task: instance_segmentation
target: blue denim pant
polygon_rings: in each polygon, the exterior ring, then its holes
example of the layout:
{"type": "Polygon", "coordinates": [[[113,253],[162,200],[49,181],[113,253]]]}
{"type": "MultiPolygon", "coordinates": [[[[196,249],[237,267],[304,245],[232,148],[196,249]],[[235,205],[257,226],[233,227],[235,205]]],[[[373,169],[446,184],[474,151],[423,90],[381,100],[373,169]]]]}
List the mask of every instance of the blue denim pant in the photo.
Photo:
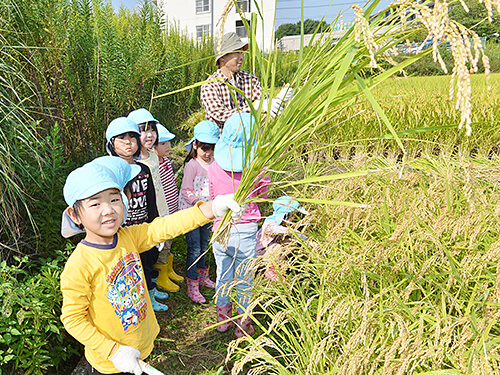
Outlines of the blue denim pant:
{"type": "Polygon", "coordinates": [[[237,224],[232,226],[227,247],[220,243],[214,241],[214,253],[217,266],[217,281],[216,279],[217,299],[216,304],[220,307],[224,307],[230,303],[230,293],[232,289],[236,290],[237,299],[239,306],[239,312],[242,313],[246,310],[250,302],[253,280],[253,272],[248,269],[249,264],[256,256],[256,236],[258,228],[258,223],[249,223],[245,224],[237,224]]]}
{"type": "Polygon", "coordinates": [[[205,254],[196,262],[197,258],[206,251],[208,245],[210,232],[211,232],[211,222],[205,225],[197,228],[185,234],[187,246],[186,267],[186,274],[189,279],[194,280],[198,280],[198,268],[206,268],[205,259],[205,254]]]}

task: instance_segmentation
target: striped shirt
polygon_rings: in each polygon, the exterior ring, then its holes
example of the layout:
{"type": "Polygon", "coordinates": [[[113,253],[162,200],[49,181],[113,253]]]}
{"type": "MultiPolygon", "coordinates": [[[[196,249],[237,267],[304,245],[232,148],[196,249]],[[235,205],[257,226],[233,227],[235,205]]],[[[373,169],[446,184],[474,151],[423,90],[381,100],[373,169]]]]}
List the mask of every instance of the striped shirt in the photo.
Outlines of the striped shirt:
{"type": "Polygon", "coordinates": [[[159,165],[159,171],[160,177],[168,207],[170,214],[174,213],[178,211],[178,190],[175,182],[175,178],[171,161],[168,158],[164,157],[163,158],[159,165]]]}
{"type": "Polygon", "coordinates": [[[215,122],[221,130],[226,120],[233,114],[237,112],[250,112],[249,101],[253,102],[261,98],[261,85],[257,77],[246,71],[240,71],[234,74],[234,80],[229,79],[219,69],[211,76],[207,80],[201,87],[201,102],[203,106],[207,120],[215,122]],[[229,85],[237,87],[244,93],[244,96],[239,93],[229,85]]]}

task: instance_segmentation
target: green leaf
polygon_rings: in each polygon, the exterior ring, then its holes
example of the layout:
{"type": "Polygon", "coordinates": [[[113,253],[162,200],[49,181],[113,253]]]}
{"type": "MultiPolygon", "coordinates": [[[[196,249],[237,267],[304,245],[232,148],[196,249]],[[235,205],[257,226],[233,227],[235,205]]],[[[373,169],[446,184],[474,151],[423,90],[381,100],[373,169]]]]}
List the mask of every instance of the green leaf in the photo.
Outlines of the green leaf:
{"type": "Polygon", "coordinates": [[[382,109],[368,88],[365,83],[358,74],[355,75],[359,85],[372,105],[375,110],[377,114],[382,120],[389,130],[403,152],[406,153],[404,147],[400,139],[387,117],[382,109]]]}
{"type": "Polygon", "coordinates": [[[6,333],[3,337],[6,344],[9,345],[11,343],[12,339],[12,335],[10,333],[6,333]]]}
{"type": "Polygon", "coordinates": [[[54,325],[50,325],[49,327],[50,331],[55,332],[53,333],[59,334],[60,332],[59,328],[54,325]]]}

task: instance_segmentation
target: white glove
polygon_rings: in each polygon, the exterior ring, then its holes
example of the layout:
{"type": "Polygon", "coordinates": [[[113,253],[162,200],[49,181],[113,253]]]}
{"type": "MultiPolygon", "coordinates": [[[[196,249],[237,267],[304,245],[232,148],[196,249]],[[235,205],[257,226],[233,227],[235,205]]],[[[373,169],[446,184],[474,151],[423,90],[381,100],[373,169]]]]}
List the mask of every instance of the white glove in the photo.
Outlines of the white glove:
{"type": "Polygon", "coordinates": [[[135,375],[142,375],[142,370],[138,361],[141,355],[140,351],[132,347],[123,345],[119,345],[117,350],[110,360],[118,371],[128,373],[132,373],[135,375]]]}
{"type": "MultiPolygon", "coordinates": [[[[272,118],[276,117],[276,115],[281,114],[282,111],[284,106],[282,99],[278,99],[274,98],[276,99],[271,99],[271,103],[269,107],[269,99],[263,99],[262,102],[262,111],[266,112],[270,112],[269,113],[272,118]]],[[[256,110],[259,106],[261,101],[257,99],[254,103],[256,110]]]]}
{"type": "Polygon", "coordinates": [[[232,211],[231,215],[233,220],[236,221],[240,220],[244,213],[248,205],[244,205],[240,206],[234,199],[234,194],[228,194],[226,195],[219,195],[213,200],[212,205],[212,209],[215,217],[220,217],[224,216],[227,211],[230,210],[232,211]]]}
{"type": "Polygon", "coordinates": [[[292,96],[294,91],[293,90],[288,83],[282,89],[276,96],[275,99],[280,99],[284,102],[282,103],[287,103],[290,99],[292,96]]]}

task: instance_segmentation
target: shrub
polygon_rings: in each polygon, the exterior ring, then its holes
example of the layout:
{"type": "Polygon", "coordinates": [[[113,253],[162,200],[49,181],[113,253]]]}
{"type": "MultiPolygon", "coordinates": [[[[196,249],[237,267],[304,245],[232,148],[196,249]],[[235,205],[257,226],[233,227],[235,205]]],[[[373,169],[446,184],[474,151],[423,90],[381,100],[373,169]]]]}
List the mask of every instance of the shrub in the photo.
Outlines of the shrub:
{"type": "Polygon", "coordinates": [[[62,297],[59,287],[59,280],[62,266],[66,260],[71,247],[68,246],[64,251],[56,251],[57,257],[51,260],[42,260],[39,272],[31,276],[23,269],[28,261],[28,257],[16,258],[17,264],[10,266],[4,260],[0,264],[0,296],[3,305],[1,310],[0,329],[0,375],[5,369],[7,373],[14,370],[22,370],[26,374],[43,374],[49,368],[56,366],[77,352],[77,344],[65,333],[62,323],[59,318],[62,301],[62,297]]]}

